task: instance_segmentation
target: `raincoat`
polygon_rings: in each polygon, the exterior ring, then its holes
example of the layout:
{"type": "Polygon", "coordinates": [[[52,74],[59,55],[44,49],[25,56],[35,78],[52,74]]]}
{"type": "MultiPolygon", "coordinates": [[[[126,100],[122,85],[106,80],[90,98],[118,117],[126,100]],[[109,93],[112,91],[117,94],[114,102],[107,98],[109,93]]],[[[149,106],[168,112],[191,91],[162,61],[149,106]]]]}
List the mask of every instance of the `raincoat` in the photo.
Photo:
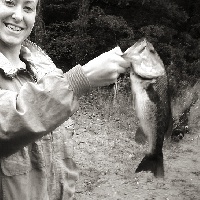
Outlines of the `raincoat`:
{"type": "Polygon", "coordinates": [[[9,62],[9,60],[0,53],[0,200],[67,200],[72,199],[75,192],[75,183],[78,178],[78,173],[76,165],[72,159],[73,153],[73,144],[71,139],[73,132],[73,121],[69,118],[78,108],[78,97],[90,89],[90,85],[89,81],[84,74],[80,65],[76,66],[68,72],[64,73],[54,65],[52,61],[39,47],[27,40],[23,44],[21,50],[20,57],[26,64],[26,68],[22,68],[18,69],[9,62]],[[64,123],[63,129],[57,127],[64,123]]]}

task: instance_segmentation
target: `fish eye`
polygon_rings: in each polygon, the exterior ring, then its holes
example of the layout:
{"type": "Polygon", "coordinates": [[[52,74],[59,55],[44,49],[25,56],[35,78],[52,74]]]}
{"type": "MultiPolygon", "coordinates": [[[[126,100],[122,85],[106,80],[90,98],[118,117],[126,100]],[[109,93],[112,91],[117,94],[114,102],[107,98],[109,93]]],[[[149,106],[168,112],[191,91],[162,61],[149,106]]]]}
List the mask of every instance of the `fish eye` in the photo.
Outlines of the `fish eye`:
{"type": "Polygon", "coordinates": [[[150,53],[155,54],[155,50],[151,49],[150,48],[150,53]]]}

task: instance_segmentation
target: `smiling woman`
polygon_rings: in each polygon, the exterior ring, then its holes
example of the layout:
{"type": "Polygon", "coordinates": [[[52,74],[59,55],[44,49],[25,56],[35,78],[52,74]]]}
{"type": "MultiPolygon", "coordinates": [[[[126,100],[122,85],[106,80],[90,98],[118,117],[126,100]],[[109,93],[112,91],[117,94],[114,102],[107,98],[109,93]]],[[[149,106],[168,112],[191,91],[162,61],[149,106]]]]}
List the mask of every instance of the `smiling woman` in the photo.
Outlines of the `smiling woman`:
{"type": "Polygon", "coordinates": [[[125,72],[125,68],[129,67],[129,63],[120,56],[122,53],[119,47],[113,49],[92,60],[83,66],[78,65],[74,67],[66,73],[57,68],[52,61],[38,46],[27,39],[30,34],[35,22],[36,17],[39,10],[39,0],[0,0],[0,108],[0,200],[51,200],[72,199],[75,192],[75,183],[78,178],[77,167],[72,159],[73,151],[72,139],[73,131],[73,121],[70,117],[77,111],[79,105],[78,99],[81,95],[86,93],[93,86],[104,86],[115,82],[120,73],[125,72]],[[65,128],[60,131],[55,131],[55,129],[64,123],[65,128]]]}
{"type": "Polygon", "coordinates": [[[18,45],[18,48],[20,48],[22,43],[30,34],[35,22],[36,12],[37,0],[26,1],[18,0],[1,0],[0,6],[1,10],[0,15],[0,31],[1,29],[0,36],[0,42],[4,44],[14,45],[18,45]]]}

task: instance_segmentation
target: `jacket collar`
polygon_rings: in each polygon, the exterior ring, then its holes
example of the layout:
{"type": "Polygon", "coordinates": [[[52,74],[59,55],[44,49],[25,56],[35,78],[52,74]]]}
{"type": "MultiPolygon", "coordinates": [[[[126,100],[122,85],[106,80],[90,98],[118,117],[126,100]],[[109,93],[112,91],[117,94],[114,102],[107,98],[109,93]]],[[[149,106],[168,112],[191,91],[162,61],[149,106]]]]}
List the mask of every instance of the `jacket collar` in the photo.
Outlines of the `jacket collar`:
{"type": "MultiPolygon", "coordinates": [[[[20,56],[21,56],[29,63],[30,67],[37,79],[38,80],[42,78],[42,77],[50,72],[55,70],[56,67],[55,66],[53,62],[49,57],[42,49],[32,42],[28,40],[25,40],[22,45],[21,48],[20,56]]],[[[26,66],[25,68],[16,68],[18,67],[12,65],[8,59],[1,53],[0,54],[0,69],[3,70],[4,74],[9,77],[11,78],[15,77],[18,72],[24,70],[26,70],[26,66]]]]}
{"type": "Polygon", "coordinates": [[[6,76],[11,76],[9,77],[16,76],[14,75],[18,73],[17,72],[21,70],[25,70],[26,68],[27,67],[21,68],[17,68],[17,67],[12,65],[8,59],[1,53],[0,54],[0,69],[3,70],[6,76]]]}

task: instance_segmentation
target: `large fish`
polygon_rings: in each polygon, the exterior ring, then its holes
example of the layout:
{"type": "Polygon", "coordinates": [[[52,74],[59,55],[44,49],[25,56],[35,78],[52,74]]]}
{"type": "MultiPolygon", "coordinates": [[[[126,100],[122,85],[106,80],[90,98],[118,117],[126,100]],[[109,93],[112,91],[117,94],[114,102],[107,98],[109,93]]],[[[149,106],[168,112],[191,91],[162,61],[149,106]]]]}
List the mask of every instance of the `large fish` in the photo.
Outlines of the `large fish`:
{"type": "Polygon", "coordinates": [[[123,57],[131,62],[131,71],[130,76],[132,92],[134,100],[134,105],[139,122],[140,125],[137,134],[143,133],[147,138],[149,147],[149,151],[144,157],[135,172],[147,171],[151,171],[155,177],[163,177],[164,175],[163,154],[162,150],[163,146],[164,137],[166,133],[171,131],[172,126],[170,125],[172,120],[170,106],[170,102],[168,92],[168,84],[167,75],[162,61],[151,43],[144,39],[137,42],[131,47],[127,49],[123,55],[123,57]]]}

